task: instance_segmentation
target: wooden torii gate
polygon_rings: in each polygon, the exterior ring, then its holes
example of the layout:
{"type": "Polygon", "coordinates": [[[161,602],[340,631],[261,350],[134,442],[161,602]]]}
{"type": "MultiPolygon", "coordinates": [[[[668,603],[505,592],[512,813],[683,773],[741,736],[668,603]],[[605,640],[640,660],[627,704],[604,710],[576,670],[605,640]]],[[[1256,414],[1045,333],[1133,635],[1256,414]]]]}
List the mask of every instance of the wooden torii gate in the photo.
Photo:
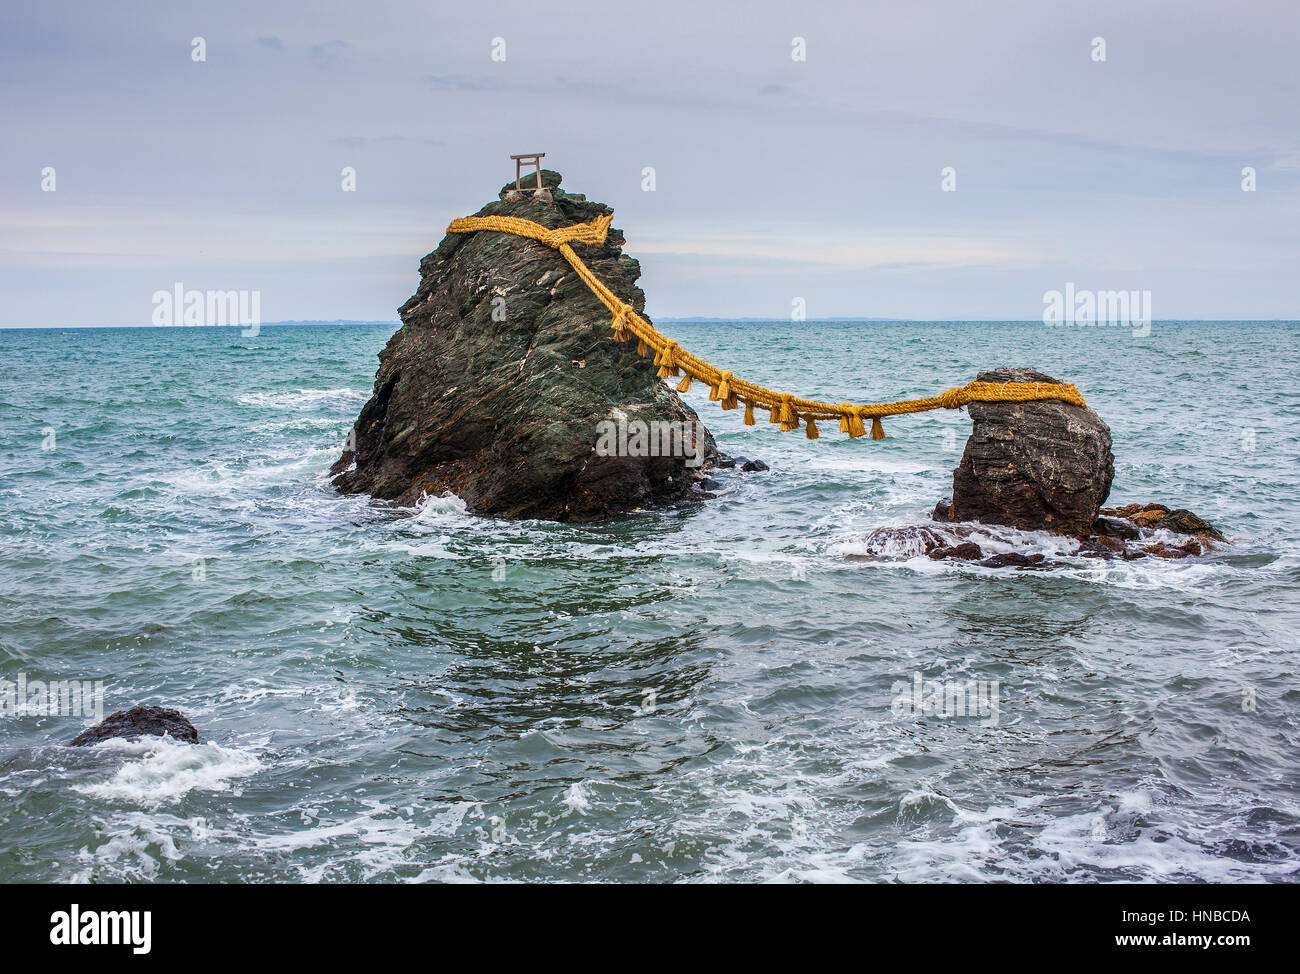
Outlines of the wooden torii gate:
{"type": "Polygon", "coordinates": [[[526,191],[522,184],[522,168],[526,161],[536,167],[536,186],[529,191],[535,192],[543,190],[541,171],[541,160],[546,153],[533,153],[529,154],[511,155],[511,159],[515,161],[517,174],[516,181],[516,190],[526,191]]]}

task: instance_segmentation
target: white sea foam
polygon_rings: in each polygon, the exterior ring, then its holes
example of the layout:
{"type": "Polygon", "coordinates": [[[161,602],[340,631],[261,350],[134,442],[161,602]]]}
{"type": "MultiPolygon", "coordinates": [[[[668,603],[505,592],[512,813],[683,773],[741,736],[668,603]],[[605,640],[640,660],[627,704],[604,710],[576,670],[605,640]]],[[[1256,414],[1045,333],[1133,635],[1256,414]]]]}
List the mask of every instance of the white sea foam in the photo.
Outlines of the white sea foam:
{"type": "MultiPolygon", "coordinates": [[[[970,541],[979,545],[986,557],[1004,553],[1044,556],[1044,566],[1055,574],[1089,583],[1128,589],[1171,589],[1190,592],[1222,577],[1228,567],[1206,555],[1174,560],[1152,556],[1132,560],[1083,557],[1080,543],[1072,538],[1043,531],[1030,531],[972,523],[956,525],[923,521],[903,516],[862,535],[841,536],[828,544],[829,553],[838,558],[859,559],[860,568],[894,570],[900,567],[921,574],[940,574],[958,572],[1013,574],[1021,570],[1015,567],[991,568],[966,560],[936,560],[926,557],[926,532],[933,534],[947,547],[970,541]]],[[[1177,545],[1187,539],[1167,532],[1159,532],[1143,540],[1143,544],[1158,542],[1177,545]]]]}
{"type": "Polygon", "coordinates": [[[299,410],[317,408],[323,405],[333,405],[354,404],[369,397],[371,391],[344,387],[329,389],[300,389],[293,391],[259,392],[247,393],[236,398],[239,404],[263,408],[299,410]]]}
{"type": "Polygon", "coordinates": [[[819,455],[800,464],[803,469],[821,471],[837,471],[853,473],[892,474],[914,475],[927,473],[937,468],[942,463],[904,460],[858,454],[842,458],[819,455]]]}
{"type": "Polygon", "coordinates": [[[101,783],[74,787],[76,791],[93,798],[147,807],[155,807],[176,802],[192,791],[224,792],[231,789],[235,781],[255,774],[263,767],[258,757],[250,751],[234,747],[228,748],[214,743],[184,744],[165,738],[143,737],[128,740],[114,739],[97,744],[97,748],[121,753],[127,759],[108,780],[101,783]]]}
{"type": "Polygon", "coordinates": [[[458,518],[467,514],[467,504],[451,492],[436,495],[423,493],[414,508],[405,508],[401,510],[413,511],[413,516],[408,523],[430,523],[445,520],[449,517],[458,518]]]}
{"type": "Polygon", "coordinates": [[[584,782],[574,782],[566,791],[563,798],[563,804],[567,810],[566,814],[574,814],[585,815],[592,810],[592,801],[584,782]]]}
{"type": "Polygon", "coordinates": [[[912,882],[981,881],[1011,878],[1021,881],[1064,881],[1083,875],[1094,877],[1099,873],[1157,881],[1239,882],[1292,874],[1293,864],[1248,863],[1216,855],[1183,823],[1164,822],[1149,790],[1141,789],[1118,796],[1118,802],[1101,802],[1095,809],[1065,816],[1048,810],[1048,795],[1018,798],[1012,806],[996,805],[980,810],[953,809],[953,832],[930,838],[903,840],[896,846],[900,880],[912,882]],[[1022,837],[1013,844],[1005,836],[1010,828],[1022,837]]]}
{"type": "Polygon", "coordinates": [[[148,479],[166,484],[180,494],[207,496],[215,494],[223,496],[250,499],[263,488],[318,479],[341,454],[341,447],[329,446],[315,448],[299,453],[288,453],[278,456],[256,458],[248,462],[237,462],[230,460],[212,460],[195,467],[165,471],[151,475],[148,479]]]}
{"type": "Polygon", "coordinates": [[[136,813],[126,813],[105,830],[106,840],[93,849],[82,847],[76,855],[83,868],[72,876],[72,882],[79,884],[89,883],[102,878],[99,873],[108,869],[108,878],[114,880],[128,879],[151,880],[157,877],[163,861],[177,862],[183,859],[183,853],[176,835],[187,832],[193,833],[191,822],[171,815],[136,813]]]}

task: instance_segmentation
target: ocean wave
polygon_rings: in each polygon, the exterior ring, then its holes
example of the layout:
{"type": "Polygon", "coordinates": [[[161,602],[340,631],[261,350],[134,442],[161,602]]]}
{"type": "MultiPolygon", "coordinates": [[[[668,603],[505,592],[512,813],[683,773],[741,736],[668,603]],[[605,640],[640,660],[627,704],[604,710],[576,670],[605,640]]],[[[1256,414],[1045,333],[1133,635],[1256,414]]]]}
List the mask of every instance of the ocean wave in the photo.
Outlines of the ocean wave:
{"type": "Polygon", "coordinates": [[[251,776],[262,770],[262,764],[255,753],[241,748],[229,748],[213,743],[187,744],[153,737],[125,740],[113,739],[94,746],[99,750],[123,756],[126,760],[106,782],[74,787],[74,791],[104,801],[150,807],[176,803],[192,791],[228,791],[237,780],[251,776]]]}
{"type": "Polygon", "coordinates": [[[356,405],[368,398],[371,390],[343,387],[327,389],[301,389],[290,391],[260,392],[246,393],[236,397],[236,402],[241,405],[273,409],[303,410],[331,406],[356,405]]]}

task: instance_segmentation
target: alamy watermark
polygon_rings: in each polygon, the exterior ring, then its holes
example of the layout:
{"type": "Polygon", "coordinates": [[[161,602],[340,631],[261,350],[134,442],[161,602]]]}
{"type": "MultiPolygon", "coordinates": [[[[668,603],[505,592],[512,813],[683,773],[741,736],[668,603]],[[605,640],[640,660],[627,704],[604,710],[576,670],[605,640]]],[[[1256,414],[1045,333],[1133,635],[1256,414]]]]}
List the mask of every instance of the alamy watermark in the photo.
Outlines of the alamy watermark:
{"type": "Polygon", "coordinates": [[[625,415],[620,415],[617,420],[602,420],[597,425],[596,455],[607,457],[656,457],[661,456],[684,457],[686,467],[701,467],[705,457],[705,428],[701,423],[684,421],[646,421],[638,419],[629,420],[625,415]]]}
{"type": "Polygon", "coordinates": [[[148,911],[83,910],[74,902],[67,911],[62,910],[51,913],[49,941],[53,945],[119,945],[130,946],[134,955],[148,955],[151,950],[152,912],[148,911]]]}
{"type": "Polygon", "coordinates": [[[87,726],[100,722],[104,716],[104,680],[49,680],[29,679],[26,673],[19,672],[13,680],[0,678],[0,718],[15,718],[27,716],[73,716],[83,718],[87,726]]]}
{"type": "Polygon", "coordinates": [[[890,687],[893,698],[891,710],[895,716],[930,717],[974,717],[980,719],[981,726],[988,727],[997,726],[1000,715],[1000,683],[996,680],[947,681],[927,680],[918,672],[913,674],[912,681],[897,681],[890,687]]]}
{"type": "Polygon", "coordinates": [[[187,290],[181,282],[176,282],[171,290],[157,290],[152,295],[152,324],[160,326],[244,326],[241,334],[245,337],[255,337],[260,333],[260,290],[187,290]]]}
{"type": "Polygon", "coordinates": [[[1102,325],[1131,327],[1133,337],[1145,337],[1150,334],[1151,316],[1151,294],[1150,290],[1116,291],[1094,291],[1076,288],[1073,282],[1067,282],[1064,291],[1050,290],[1043,293],[1044,310],[1043,321],[1050,326],[1098,326],[1102,325]]]}

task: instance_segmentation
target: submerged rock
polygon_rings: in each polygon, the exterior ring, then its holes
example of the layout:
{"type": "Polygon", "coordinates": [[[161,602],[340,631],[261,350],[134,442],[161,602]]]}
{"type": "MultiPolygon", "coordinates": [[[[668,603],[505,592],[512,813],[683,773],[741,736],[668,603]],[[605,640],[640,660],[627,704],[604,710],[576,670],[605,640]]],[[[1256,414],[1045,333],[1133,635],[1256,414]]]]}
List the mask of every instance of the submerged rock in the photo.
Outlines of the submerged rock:
{"type": "Polygon", "coordinates": [[[1119,517],[1103,515],[1098,517],[1093,526],[1091,533],[1098,537],[1116,538],[1123,540],[1130,540],[1140,538],[1140,530],[1135,524],[1119,517]]]}
{"type": "Polygon", "coordinates": [[[927,527],[917,526],[883,526],[870,531],[860,542],[861,551],[850,553],[847,557],[888,560],[900,560],[929,554],[934,551],[943,548],[950,542],[937,531],[927,527]]]}
{"type": "Polygon", "coordinates": [[[935,548],[927,553],[928,557],[935,560],[976,560],[984,557],[983,551],[977,543],[967,541],[952,546],[935,548]]]}
{"type": "Polygon", "coordinates": [[[1039,565],[1045,561],[1045,555],[1041,553],[1025,554],[1017,552],[1007,552],[994,555],[978,562],[980,566],[993,568],[1014,567],[1029,567],[1039,565]]]}
{"type": "MultiPolygon", "coordinates": [[[[967,407],[974,425],[960,464],[954,472],[952,498],[937,505],[932,516],[936,521],[970,521],[1079,535],[1089,534],[1110,488],[1114,470],[1110,431],[1093,410],[1053,399],[1022,402],[972,403],[967,407]]],[[[1002,368],[977,375],[980,382],[1039,382],[1061,384],[1058,380],[1035,370],[1002,368]]]]}
{"type": "Polygon", "coordinates": [[[99,723],[81,733],[70,742],[70,746],[83,746],[95,744],[111,738],[131,738],[143,736],[168,736],[183,743],[198,743],[198,731],[177,709],[153,706],[137,706],[128,710],[115,712],[99,723]]]}
{"type": "Polygon", "coordinates": [[[1176,559],[1203,554],[1209,547],[1194,538],[1190,538],[1178,545],[1159,542],[1143,546],[1140,550],[1147,555],[1164,558],[1176,559]]]}
{"type": "MultiPolygon", "coordinates": [[[[372,397],[362,409],[347,449],[332,470],[336,489],[411,506],[425,494],[455,493],[475,515],[585,522],[699,496],[691,474],[716,452],[712,437],[689,407],[658,377],[652,358],[637,355],[637,342],[614,342],[609,313],[558,252],[536,241],[504,232],[449,234],[421,261],[419,289],[398,311],[403,325],[382,351],[372,397]],[[681,444],[676,455],[618,455],[674,452],[656,447],[675,428],[681,444]],[[627,448],[596,451],[603,432],[613,429],[627,448]],[[651,431],[638,441],[637,428],[651,431]]],[[[543,170],[545,194],[527,193],[515,199],[513,181],[475,215],[517,216],[554,229],[590,221],[610,209],[559,189],[560,174],[543,170]]],[[[622,253],[624,234],[612,228],[602,246],[574,245],[593,273],[640,313],[644,306],[638,261],[622,253]]]]}

